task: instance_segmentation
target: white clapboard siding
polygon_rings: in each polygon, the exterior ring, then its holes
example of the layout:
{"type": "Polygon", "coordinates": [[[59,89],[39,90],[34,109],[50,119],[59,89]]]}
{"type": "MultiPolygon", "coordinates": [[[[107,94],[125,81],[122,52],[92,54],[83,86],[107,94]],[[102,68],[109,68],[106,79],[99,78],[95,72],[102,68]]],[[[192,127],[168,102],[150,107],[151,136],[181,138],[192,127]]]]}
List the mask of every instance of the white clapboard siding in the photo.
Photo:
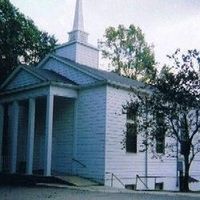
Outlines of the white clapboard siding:
{"type": "Polygon", "coordinates": [[[69,44],[57,49],[55,53],[60,56],[63,57],[67,58],[78,63],[92,67],[97,68],[98,68],[99,62],[99,50],[90,46],[89,45],[76,42],[77,43],[73,43],[69,44]]]}
{"type": "MultiPolygon", "coordinates": [[[[135,179],[137,174],[142,176],[145,172],[145,157],[144,153],[140,152],[136,153],[127,153],[123,147],[122,142],[125,136],[124,132],[126,129],[126,114],[122,114],[122,106],[126,104],[126,102],[130,97],[129,92],[125,91],[125,90],[108,87],[107,92],[107,107],[106,118],[107,116],[106,123],[106,148],[105,171],[107,174],[105,184],[110,185],[110,177],[109,173],[113,173],[121,179],[124,184],[135,184],[135,179]]],[[[171,176],[175,177],[176,173],[176,159],[164,159],[164,161],[159,160],[151,158],[151,155],[149,155],[148,165],[149,169],[149,175],[164,176],[171,176]]],[[[169,182],[165,184],[166,188],[171,184],[173,184],[173,188],[175,188],[175,178],[169,182]]],[[[142,142],[142,138],[138,138],[138,143],[142,142]]]]}
{"type": "Polygon", "coordinates": [[[69,173],[67,174],[72,173],[72,167],[73,147],[73,142],[74,134],[73,130],[74,126],[74,100],[67,100],[63,98],[56,97],[55,100],[54,109],[53,136],[52,157],[52,170],[56,172],[69,173]]]}
{"type": "Polygon", "coordinates": [[[48,69],[53,71],[63,76],[64,76],[72,81],[73,81],[78,84],[86,84],[93,83],[97,80],[82,72],[77,70],[70,66],[68,66],[65,64],[52,58],[51,58],[41,67],[44,69],[48,69]]]}
{"type": "Polygon", "coordinates": [[[85,165],[85,168],[76,162],[73,164],[75,173],[81,176],[91,178],[95,180],[104,183],[104,173],[105,169],[104,165],[105,161],[105,135],[106,101],[106,87],[99,87],[97,88],[80,91],[77,106],[76,121],[77,119],[76,132],[76,136],[77,140],[75,145],[76,151],[75,159],[85,165]]]}
{"type": "Polygon", "coordinates": [[[22,68],[8,84],[5,89],[7,90],[14,89],[26,86],[31,85],[38,83],[39,83],[42,81],[36,77],[23,69],[22,68]]]}
{"type": "Polygon", "coordinates": [[[61,47],[55,50],[55,54],[62,57],[67,58],[73,61],[77,60],[76,59],[76,46],[74,44],[73,42],[73,44],[61,47]]]}
{"type": "Polygon", "coordinates": [[[98,68],[99,64],[99,52],[98,50],[93,48],[89,46],[78,43],[77,42],[76,51],[76,62],[85,65],[95,68],[98,68]]]}
{"type": "Polygon", "coordinates": [[[27,141],[28,123],[28,107],[26,102],[22,102],[20,103],[19,112],[19,120],[18,137],[17,160],[17,168],[20,170],[25,170],[25,165],[24,165],[26,162],[26,157],[27,145],[27,141]]]}

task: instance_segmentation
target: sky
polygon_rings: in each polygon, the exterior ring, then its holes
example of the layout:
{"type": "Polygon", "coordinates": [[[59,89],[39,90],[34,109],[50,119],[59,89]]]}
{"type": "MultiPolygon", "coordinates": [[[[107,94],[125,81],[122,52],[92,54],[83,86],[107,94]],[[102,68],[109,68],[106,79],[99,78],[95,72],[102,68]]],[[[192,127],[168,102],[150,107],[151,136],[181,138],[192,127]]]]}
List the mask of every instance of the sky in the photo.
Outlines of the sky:
{"type": "MultiPolygon", "coordinates": [[[[106,28],[110,26],[117,26],[120,24],[127,26],[133,24],[140,27],[145,35],[145,38],[148,44],[153,44],[156,60],[160,66],[168,62],[166,55],[170,55],[174,53],[177,48],[179,48],[183,51],[196,48],[196,49],[200,50],[200,0],[83,0],[83,10],[85,31],[89,33],[89,42],[94,45],[97,45],[97,40],[102,39],[106,28]]],[[[50,34],[54,34],[60,44],[68,41],[68,32],[72,30],[76,0],[10,0],[19,10],[27,16],[30,17],[41,30],[46,31],[50,34]]]]}

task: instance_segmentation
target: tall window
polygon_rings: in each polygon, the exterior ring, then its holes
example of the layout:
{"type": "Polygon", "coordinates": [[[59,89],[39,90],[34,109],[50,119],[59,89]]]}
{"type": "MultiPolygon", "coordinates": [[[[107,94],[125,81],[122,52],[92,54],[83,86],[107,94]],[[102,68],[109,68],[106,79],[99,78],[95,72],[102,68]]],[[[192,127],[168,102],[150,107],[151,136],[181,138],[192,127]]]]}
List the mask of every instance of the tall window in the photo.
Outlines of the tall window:
{"type": "Polygon", "coordinates": [[[156,132],[156,152],[159,153],[163,153],[164,155],[165,151],[165,138],[166,128],[164,116],[162,113],[157,113],[156,116],[157,129],[156,132]]]}
{"type": "Polygon", "coordinates": [[[126,152],[137,153],[137,126],[136,115],[137,114],[128,112],[127,115],[127,122],[126,127],[127,125],[126,138],[126,152]]]}

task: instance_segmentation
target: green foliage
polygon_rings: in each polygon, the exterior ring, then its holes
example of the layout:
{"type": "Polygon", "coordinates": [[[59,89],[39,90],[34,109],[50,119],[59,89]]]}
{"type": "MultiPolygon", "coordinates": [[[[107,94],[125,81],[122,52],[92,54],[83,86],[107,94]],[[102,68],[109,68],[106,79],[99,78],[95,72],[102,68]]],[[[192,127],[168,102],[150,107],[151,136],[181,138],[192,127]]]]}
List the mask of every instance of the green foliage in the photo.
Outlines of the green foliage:
{"type": "Polygon", "coordinates": [[[173,55],[168,57],[172,60],[172,66],[164,66],[159,75],[155,80],[155,85],[147,95],[140,96],[139,101],[131,101],[127,106],[130,111],[133,106],[133,111],[137,105],[141,120],[140,121],[140,126],[144,128],[140,132],[142,135],[147,129],[148,140],[150,140],[147,144],[152,145],[158,135],[158,130],[162,130],[159,133],[166,132],[166,137],[170,138],[170,142],[165,145],[166,155],[174,157],[178,155],[184,158],[185,171],[181,191],[189,191],[189,173],[190,167],[195,157],[200,151],[200,69],[200,53],[196,50],[190,50],[185,54],[181,54],[179,49],[173,55]],[[158,120],[158,115],[165,119],[165,125],[162,120],[158,120]],[[148,119],[148,127],[143,122],[144,119],[148,119]],[[180,148],[177,153],[177,143],[179,143],[180,148]],[[148,115],[145,116],[145,111],[148,115]]]}
{"type": "Polygon", "coordinates": [[[153,80],[156,74],[154,53],[151,46],[148,45],[145,41],[144,35],[140,28],[135,27],[134,25],[130,25],[128,29],[122,25],[119,25],[118,28],[110,27],[106,29],[104,37],[104,41],[99,42],[103,57],[104,58],[108,59],[114,68],[114,71],[120,75],[126,76],[134,79],[143,81],[148,82],[151,80],[153,80]]]}
{"type": "MultiPolygon", "coordinates": [[[[152,152],[152,158],[162,158],[162,155],[156,153],[156,147],[155,143],[157,138],[163,138],[163,134],[158,136],[157,131],[162,129],[162,130],[167,128],[165,127],[162,122],[161,124],[157,117],[158,116],[158,112],[157,111],[153,111],[152,106],[154,104],[154,100],[150,95],[149,93],[142,93],[133,89],[134,95],[131,99],[131,100],[126,103],[123,107],[124,113],[134,114],[136,117],[137,130],[137,134],[141,136],[142,140],[142,144],[140,146],[139,150],[140,152],[144,152],[148,150],[150,152],[152,152]]],[[[125,134],[126,136],[126,131],[125,134]]]]}
{"type": "Polygon", "coordinates": [[[45,57],[46,54],[53,50],[56,44],[56,41],[54,37],[49,35],[45,32],[39,31],[32,20],[26,17],[21,13],[11,4],[9,0],[0,0],[0,83],[4,80],[14,68],[20,64],[37,64],[41,59],[45,57]]]}
{"type": "MultiPolygon", "coordinates": [[[[183,186],[181,189],[184,191],[189,191],[189,185],[188,187],[189,177],[189,172],[191,164],[195,157],[200,151],[200,84],[200,53],[196,50],[190,50],[185,54],[181,54],[179,49],[173,55],[168,57],[173,61],[172,67],[165,67],[161,72],[160,77],[157,78],[156,82],[156,86],[158,91],[155,95],[156,99],[155,103],[153,107],[154,110],[160,110],[164,114],[170,128],[168,133],[168,137],[174,138],[179,142],[180,148],[179,154],[184,157],[185,171],[185,176],[183,180],[183,186]]],[[[171,149],[175,148],[171,145],[171,149]]]]}

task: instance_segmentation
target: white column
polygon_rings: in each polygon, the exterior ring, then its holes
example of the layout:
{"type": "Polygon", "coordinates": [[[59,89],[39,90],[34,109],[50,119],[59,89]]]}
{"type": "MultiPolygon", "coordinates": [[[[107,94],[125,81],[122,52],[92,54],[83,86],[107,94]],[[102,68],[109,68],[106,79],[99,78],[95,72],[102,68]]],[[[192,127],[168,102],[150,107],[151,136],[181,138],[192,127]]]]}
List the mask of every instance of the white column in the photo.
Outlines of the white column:
{"type": "Polygon", "coordinates": [[[2,147],[3,135],[4,121],[4,108],[2,104],[0,104],[0,171],[2,171],[2,147]]]}
{"type": "Polygon", "coordinates": [[[53,112],[54,96],[52,95],[48,95],[47,97],[46,114],[46,119],[45,136],[45,153],[44,162],[45,160],[44,167],[44,175],[47,176],[51,176],[51,169],[52,151],[52,138],[53,120],[53,112]]]}
{"type": "Polygon", "coordinates": [[[33,98],[29,99],[29,104],[28,125],[28,129],[27,146],[26,163],[26,173],[30,175],[32,174],[33,164],[33,159],[34,145],[34,141],[35,125],[35,99],[31,99],[33,98]]]}
{"type": "Polygon", "coordinates": [[[17,165],[17,143],[18,131],[19,115],[19,106],[17,101],[15,101],[14,103],[13,101],[12,110],[12,115],[11,132],[11,173],[16,173],[17,165]]]}

